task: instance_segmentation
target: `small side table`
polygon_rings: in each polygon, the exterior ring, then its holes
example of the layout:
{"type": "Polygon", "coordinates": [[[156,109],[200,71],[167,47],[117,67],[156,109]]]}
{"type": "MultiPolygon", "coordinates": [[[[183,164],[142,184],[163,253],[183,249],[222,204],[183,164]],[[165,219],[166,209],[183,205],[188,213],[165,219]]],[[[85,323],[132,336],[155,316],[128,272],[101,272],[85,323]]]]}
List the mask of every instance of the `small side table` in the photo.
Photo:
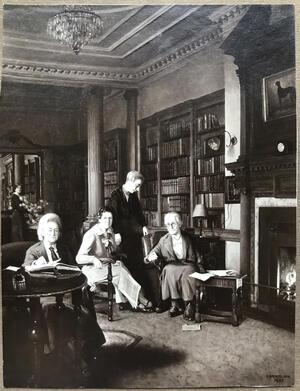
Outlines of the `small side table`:
{"type": "Polygon", "coordinates": [[[195,321],[199,323],[205,320],[219,321],[221,322],[230,323],[234,326],[238,326],[242,318],[242,292],[243,280],[247,275],[240,275],[236,276],[215,276],[204,282],[197,279],[196,298],[196,304],[195,321]],[[232,292],[232,311],[225,311],[210,309],[203,311],[204,305],[204,299],[206,295],[206,288],[209,287],[230,289],[232,292]]]}
{"type": "MultiPolygon", "coordinates": [[[[23,291],[15,291],[15,292],[3,285],[3,305],[18,307],[26,305],[30,309],[31,323],[31,328],[28,337],[33,348],[33,372],[31,377],[28,382],[28,386],[36,387],[40,387],[40,373],[44,342],[42,336],[42,311],[41,298],[52,296],[56,298],[56,307],[59,320],[59,313],[63,306],[63,298],[65,294],[72,293],[72,301],[74,308],[76,319],[80,316],[82,300],[82,289],[86,282],[86,278],[83,273],[67,280],[63,286],[60,280],[59,284],[55,281],[48,285],[36,286],[30,288],[23,291]]],[[[75,344],[76,348],[76,365],[79,366],[80,357],[79,346],[79,336],[80,332],[76,326],[75,344]]],[[[15,333],[18,332],[17,328],[23,325],[10,325],[10,327],[15,327],[15,333]]],[[[63,331],[60,323],[59,332],[60,337],[63,331]]],[[[58,344],[61,349],[62,342],[61,337],[58,344]]],[[[17,360],[18,356],[17,350],[14,353],[17,360]]]]}

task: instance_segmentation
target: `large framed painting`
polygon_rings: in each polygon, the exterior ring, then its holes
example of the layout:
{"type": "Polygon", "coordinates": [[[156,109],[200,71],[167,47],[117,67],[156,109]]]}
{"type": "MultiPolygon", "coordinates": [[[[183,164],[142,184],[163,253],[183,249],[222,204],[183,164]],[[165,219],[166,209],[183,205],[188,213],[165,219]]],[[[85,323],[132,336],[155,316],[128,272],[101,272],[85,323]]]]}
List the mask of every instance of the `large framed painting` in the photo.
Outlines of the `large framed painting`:
{"type": "Polygon", "coordinates": [[[292,68],[263,78],[262,89],[263,87],[263,108],[264,118],[265,122],[288,116],[295,115],[296,111],[296,98],[295,75],[295,68],[292,68]]]}

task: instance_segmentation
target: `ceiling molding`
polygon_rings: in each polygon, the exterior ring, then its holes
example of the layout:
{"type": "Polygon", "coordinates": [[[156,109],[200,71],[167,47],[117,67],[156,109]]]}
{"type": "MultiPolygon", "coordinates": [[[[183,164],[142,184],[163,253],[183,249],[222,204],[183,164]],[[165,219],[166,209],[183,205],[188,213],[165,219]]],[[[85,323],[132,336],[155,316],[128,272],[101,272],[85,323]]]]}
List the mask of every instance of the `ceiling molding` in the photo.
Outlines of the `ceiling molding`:
{"type": "MultiPolygon", "coordinates": [[[[105,58],[118,59],[124,59],[153,40],[158,36],[172,27],[190,15],[197,10],[199,6],[192,8],[194,9],[189,10],[167,26],[163,27],[143,42],[130,49],[125,53],[121,55],[114,54],[111,52],[117,48],[140,31],[174,7],[174,5],[169,5],[161,8],[117,41],[108,47],[99,47],[92,45],[87,46],[84,51],[81,52],[80,56],[83,57],[105,58]]],[[[17,34],[12,30],[6,32],[3,42],[3,46],[10,47],[23,50],[40,51],[53,53],[72,54],[69,48],[58,43],[34,39],[34,34],[26,34],[26,38],[24,42],[24,36],[17,34]]],[[[101,41],[96,41],[97,43],[101,41]]]]}
{"type": "Polygon", "coordinates": [[[132,85],[137,83],[163,70],[171,65],[180,61],[185,58],[194,54],[205,48],[210,44],[221,41],[222,37],[222,29],[218,28],[208,34],[198,39],[179,48],[175,51],[161,58],[145,67],[141,67],[137,70],[125,71],[99,71],[99,68],[87,70],[77,69],[69,69],[46,65],[27,65],[16,63],[17,64],[5,62],[3,65],[3,75],[6,76],[18,75],[19,77],[26,76],[31,77],[31,81],[37,80],[37,77],[43,78],[46,77],[53,80],[58,79],[72,80],[77,82],[93,84],[100,81],[113,82],[126,82],[132,85]]]}
{"type": "MultiPolygon", "coordinates": [[[[2,74],[8,80],[15,80],[27,82],[36,82],[44,84],[53,84],[71,86],[82,86],[91,84],[113,86],[117,88],[133,88],[142,83],[147,79],[192,55],[212,45],[219,44],[244,15],[250,6],[242,6],[226,7],[225,13],[220,13],[213,16],[218,22],[213,29],[199,38],[174,49],[173,51],[149,63],[138,68],[122,68],[99,69],[99,67],[85,66],[85,70],[80,66],[72,65],[72,67],[63,64],[59,65],[46,63],[42,63],[33,65],[25,62],[17,61],[10,59],[3,59],[2,74]]],[[[190,12],[195,12],[193,8],[190,12]]]]}
{"type": "MultiPolygon", "coordinates": [[[[139,24],[134,28],[117,41],[111,45],[107,50],[111,51],[115,49],[142,30],[149,25],[154,21],[163,15],[172,8],[175,6],[173,5],[168,5],[162,7],[149,17],[139,24]]],[[[124,58],[124,56],[121,57],[124,58]]]]}
{"type": "Polygon", "coordinates": [[[138,45],[134,48],[130,50],[124,55],[121,57],[124,58],[131,54],[137,50],[144,46],[160,35],[186,18],[199,9],[199,6],[197,6],[189,10],[166,26],[160,30],[159,30],[154,34],[140,44],[138,45]]]}
{"type": "Polygon", "coordinates": [[[109,37],[109,36],[126,22],[139,12],[145,7],[143,6],[142,6],[135,9],[130,13],[123,18],[112,27],[103,34],[97,42],[98,43],[102,42],[105,38],[109,37]]]}

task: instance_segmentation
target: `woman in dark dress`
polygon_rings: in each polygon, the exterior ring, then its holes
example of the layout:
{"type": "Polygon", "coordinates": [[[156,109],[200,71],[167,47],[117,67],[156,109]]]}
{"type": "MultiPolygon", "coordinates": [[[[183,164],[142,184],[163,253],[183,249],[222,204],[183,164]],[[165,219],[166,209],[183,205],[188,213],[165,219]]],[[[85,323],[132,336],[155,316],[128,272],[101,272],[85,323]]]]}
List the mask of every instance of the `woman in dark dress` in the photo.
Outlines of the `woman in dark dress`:
{"type": "Polygon", "coordinates": [[[142,185],[144,180],[143,175],[136,171],[130,171],[127,175],[125,183],[121,186],[113,191],[109,202],[109,206],[113,214],[113,229],[115,233],[115,239],[117,244],[121,243],[120,246],[122,250],[126,255],[127,259],[124,263],[136,281],[141,285],[145,292],[146,297],[152,301],[157,308],[160,304],[160,294],[159,281],[156,270],[151,264],[150,268],[144,264],[143,260],[142,237],[148,234],[147,225],[137,193],[142,185]]]}
{"type": "Polygon", "coordinates": [[[11,204],[13,211],[11,218],[11,241],[15,242],[16,241],[21,241],[25,240],[25,235],[26,225],[25,214],[27,210],[21,196],[22,188],[20,184],[17,184],[14,192],[11,196],[11,204]]]}

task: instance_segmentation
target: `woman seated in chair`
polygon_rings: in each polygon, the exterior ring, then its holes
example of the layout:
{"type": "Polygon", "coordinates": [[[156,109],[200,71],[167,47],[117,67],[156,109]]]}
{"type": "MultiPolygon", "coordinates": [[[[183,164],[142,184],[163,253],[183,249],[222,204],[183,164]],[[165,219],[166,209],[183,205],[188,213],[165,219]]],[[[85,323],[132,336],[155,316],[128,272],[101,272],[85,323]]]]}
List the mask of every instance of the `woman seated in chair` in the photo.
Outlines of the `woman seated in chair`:
{"type": "MultiPolygon", "coordinates": [[[[67,264],[77,266],[76,262],[67,246],[60,240],[59,241],[62,227],[61,221],[59,216],[53,213],[46,213],[39,221],[37,232],[40,241],[32,246],[27,250],[23,265],[25,269],[30,270],[29,266],[34,266],[38,267],[48,264],[56,264],[60,262],[67,264]]],[[[89,295],[86,286],[82,291],[82,305],[81,318],[76,322],[79,322],[80,333],[82,336],[82,356],[84,363],[93,360],[98,348],[105,342],[105,337],[97,321],[92,299],[89,295]]],[[[56,342],[57,338],[56,333],[58,320],[56,304],[47,302],[43,304],[44,314],[47,327],[47,338],[46,345],[48,345],[48,351],[52,352],[56,347],[56,342]]],[[[68,344],[74,337],[73,333],[76,321],[74,325],[74,316],[73,307],[64,304],[60,312],[60,320],[64,325],[63,329],[66,333],[63,337],[66,346],[72,344],[68,344]]]]}
{"type": "MultiPolygon", "coordinates": [[[[156,246],[151,251],[145,260],[146,264],[148,262],[156,263],[162,260],[161,287],[162,300],[171,299],[171,306],[169,310],[169,316],[173,317],[183,313],[181,303],[183,299],[185,305],[184,316],[185,320],[193,320],[195,311],[194,308],[194,297],[196,289],[196,280],[188,275],[199,270],[198,265],[200,265],[200,256],[194,246],[191,238],[188,234],[181,230],[182,223],[180,215],[174,212],[170,212],[165,215],[164,222],[169,232],[161,238],[156,246]]],[[[204,271],[201,266],[199,271],[204,271]]]]}
{"type": "Polygon", "coordinates": [[[76,257],[78,264],[83,265],[82,272],[87,276],[91,291],[95,291],[99,283],[107,282],[108,268],[108,263],[111,263],[112,269],[112,282],[115,288],[116,302],[120,304],[120,308],[127,308],[123,304],[129,302],[132,308],[142,312],[153,312],[152,303],[145,298],[141,291],[141,286],[133,278],[128,270],[120,259],[122,255],[117,253],[117,246],[121,243],[116,243],[115,236],[112,229],[113,214],[110,208],[106,207],[99,210],[98,215],[98,223],[88,230],[84,235],[81,246],[76,257]]]}

